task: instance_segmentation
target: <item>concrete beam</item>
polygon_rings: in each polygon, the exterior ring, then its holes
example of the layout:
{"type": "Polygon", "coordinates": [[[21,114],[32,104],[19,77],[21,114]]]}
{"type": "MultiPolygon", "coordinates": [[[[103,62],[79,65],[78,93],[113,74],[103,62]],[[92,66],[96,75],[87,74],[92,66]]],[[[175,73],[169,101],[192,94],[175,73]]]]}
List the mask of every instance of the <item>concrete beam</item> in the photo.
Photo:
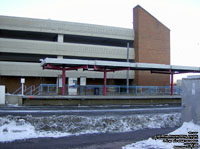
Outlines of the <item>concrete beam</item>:
{"type": "MultiPolygon", "coordinates": [[[[42,70],[42,68],[39,63],[32,63],[14,62],[7,62],[1,61],[0,64],[0,76],[19,76],[38,77],[57,77],[59,73],[61,75],[62,72],[61,71],[51,70],[42,70]]],[[[103,73],[101,72],[87,71],[79,70],[77,71],[67,71],[66,73],[66,77],[76,77],[78,78],[82,76],[86,76],[88,78],[103,78],[103,73]]],[[[114,73],[112,72],[108,73],[107,75],[108,79],[126,79],[126,71],[119,71],[114,73]]],[[[130,71],[130,79],[134,79],[134,71],[130,71]]]]}
{"type": "Polygon", "coordinates": [[[61,21],[50,20],[38,19],[25,18],[17,17],[0,16],[0,28],[3,29],[12,30],[29,31],[42,32],[53,33],[64,34],[81,35],[86,36],[101,37],[119,39],[130,40],[134,40],[134,33],[133,29],[122,28],[116,27],[89,24],[61,21]]]}
{"type": "MultiPolygon", "coordinates": [[[[35,54],[52,55],[59,56],[57,55],[68,56],[82,57],[101,58],[122,59],[126,60],[127,55],[126,54],[126,50],[128,49],[121,47],[103,46],[84,44],[64,43],[53,42],[41,41],[20,40],[16,39],[12,39],[0,38],[0,52],[13,53],[20,53],[35,54]]],[[[129,51],[130,59],[134,60],[134,49],[130,47],[129,51]]]]}

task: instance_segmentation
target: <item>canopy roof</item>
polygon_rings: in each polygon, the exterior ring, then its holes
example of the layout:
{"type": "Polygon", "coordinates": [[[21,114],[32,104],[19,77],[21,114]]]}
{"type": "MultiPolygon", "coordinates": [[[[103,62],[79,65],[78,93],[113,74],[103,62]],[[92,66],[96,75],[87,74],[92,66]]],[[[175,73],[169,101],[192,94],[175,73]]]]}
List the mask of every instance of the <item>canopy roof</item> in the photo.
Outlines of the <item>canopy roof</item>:
{"type": "Polygon", "coordinates": [[[49,65],[62,68],[87,66],[87,68],[94,68],[94,70],[96,70],[95,68],[97,67],[102,69],[105,70],[113,70],[122,68],[127,68],[131,70],[145,70],[161,72],[171,72],[180,73],[195,72],[199,72],[200,74],[200,67],[182,66],[169,65],[163,64],[146,63],[142,63],[124,62],[111,61],[93,60],[71,59],[53,58],[44,58],[46,59],[42,60],[41,65],[43,68],[48,69],[47,66],[49,65]]]}

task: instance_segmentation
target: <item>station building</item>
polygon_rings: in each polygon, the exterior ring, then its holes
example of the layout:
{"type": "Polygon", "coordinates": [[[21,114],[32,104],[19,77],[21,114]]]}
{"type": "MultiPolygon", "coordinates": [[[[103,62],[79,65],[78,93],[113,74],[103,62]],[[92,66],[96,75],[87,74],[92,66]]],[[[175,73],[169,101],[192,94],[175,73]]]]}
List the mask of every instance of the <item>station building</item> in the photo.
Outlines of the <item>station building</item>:
{"type": "MultiPolygon", "coordinates": [[[[70,22],[50,20],[36,19],[5,16],[0,16],[0,85],[5,85],[9,93],[11,93],[21,86],[20,79],[25,77],[25,85],[29,86],[33,85],[37,86],[41,84],[56,84],[58,76],[63,72],[50,70],[43,70],[40,64],[40,60],[46,58],[57,58],[80,59],[96,60],[117,61],[127,62],[127,45],[129,45],[129,61],[132,62],[149,63],[170,64],[170,30],[163,24],[139,5],[133,9],[133,29],[115,27],[89,24],[70,22]]],[[[168,86],[170,83],[170,76],[167,74],[154,74],[148,71],[129,71],[130,85],[147,86],[168,86]]],[[[103,84],[103,76],[102,72],[87,71],[80,70],[76,71],[66,71],[66,77],[74,77],[78,78],[83,77],[87,77],[87,84],[91,84],[95,85],[99,84],[103,84]]],[[[114,73],[110,72],[107,76],[107,84],[114,85],[126,85],[126,71],[119,71],[114,73]]]]}

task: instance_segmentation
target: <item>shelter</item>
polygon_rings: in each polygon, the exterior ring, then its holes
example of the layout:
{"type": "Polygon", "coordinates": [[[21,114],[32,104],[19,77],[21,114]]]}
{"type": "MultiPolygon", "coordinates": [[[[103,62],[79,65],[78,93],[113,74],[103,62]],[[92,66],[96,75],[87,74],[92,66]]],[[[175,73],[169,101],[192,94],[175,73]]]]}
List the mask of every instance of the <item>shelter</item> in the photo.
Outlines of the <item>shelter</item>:
{"type": "Polygon", "coordinates": [[[170,74],[171,74],[171,95],[173,95],[173,75],[175,74],[193,72],[200,73],[200,67],[196,67],[178,66],[162,64],[139,63],[127,62],[106,61],[95,60],[91,60],[71,59],[64,59],[56,58],[58,59],[52,58],[46,58],[41,62],[41,66],[45,69],[61,70],[62,72],[62,95],[65,95],[65,80],[66,76],[65,72],[71,70],[78,70],[78,69],[98,71],[104,72],[104,95],[106,95],[106,85],[107,73],[110,72],[120,71],[127,70],[134,70],[149,71],[153,73],[170,74]]]}

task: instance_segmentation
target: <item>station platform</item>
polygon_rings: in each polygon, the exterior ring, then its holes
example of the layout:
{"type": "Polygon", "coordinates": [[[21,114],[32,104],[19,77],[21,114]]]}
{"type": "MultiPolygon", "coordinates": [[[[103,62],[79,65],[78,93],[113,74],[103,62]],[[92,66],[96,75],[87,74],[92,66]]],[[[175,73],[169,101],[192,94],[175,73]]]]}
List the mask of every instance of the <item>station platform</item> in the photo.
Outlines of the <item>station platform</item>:
{"type": "Polygon", "coordinates": [[[162,105],[166,104],[171,105],[181,105],[181,96],[177,96],[175,95],[173,96],[22,96],[22,105],[27,106],[43,106],[47,105],[66,106],[64,105],[71,106],[81,106],[108,105],[162,105]]]}

